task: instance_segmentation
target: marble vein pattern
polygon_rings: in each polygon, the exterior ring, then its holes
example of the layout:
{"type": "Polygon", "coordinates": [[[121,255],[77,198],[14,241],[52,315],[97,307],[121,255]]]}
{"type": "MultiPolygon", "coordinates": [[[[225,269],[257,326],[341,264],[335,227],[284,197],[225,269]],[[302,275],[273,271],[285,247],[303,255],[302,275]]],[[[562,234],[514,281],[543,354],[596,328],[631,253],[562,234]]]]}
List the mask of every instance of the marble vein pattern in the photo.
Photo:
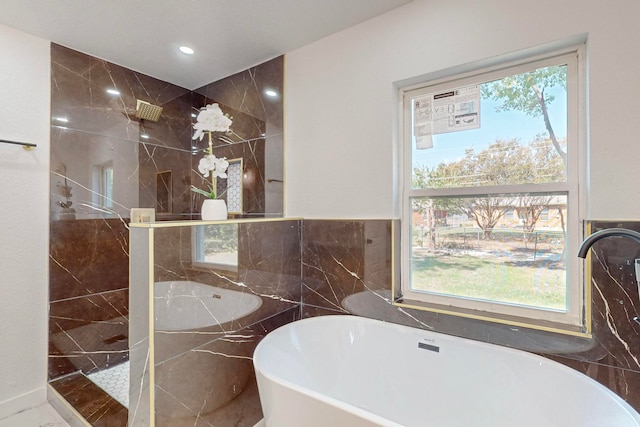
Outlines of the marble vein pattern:
{"type": "Polygon", "coordinates": [[[85,297],[57,301],[50,304],[49,371],[50,379],[79,370],[89,373],[127,361],[128,354],[128,297],[126,289],[90,295],[85,297]]]}
{"type": "Polygon", "coordinates": [[[390,222],[381,220],[357,221],[339,221],[305,220],[303,224],[303,278],[302,303],[347,312],[342,303],[345,297],[359,292],[390,289],[391,275],[391,265],[390,222]]]}
{"type": "MultiPolygon", "coordinates": [[[[212,225],[203,226],[225,228],[219,235],[225,235],[237,244],[237,268],[226,270],[215,264],[194,264],[193,252],[198,231],[192,227],[170,227],[154,229],[153,236],[154,283],[167,282],[169,293],[165,295],[156,290],[154,348],[147,350],[149,340],[144,335],[148,327],[144,313],[139,313],[130,320],[137,342],[132,348],[132,380],[141,384],[132,395],[131,401],[140,401],[140,411],[131,404],[130,425],[143,425],[150,391],[149,378],[154,377],[155,413],[157,423],[174,426],[186,419],[205,423],[207,419],[225,414],[215,425],[225,425],[242,415],[240,425],[254,426],[261,418],[251,358],[256,345],[274,322],[290,321],[300,316],[300,220],[281,220],[270,222],[212,225]],[[193,326],[161,326],[164,316],[180,316],[180,321],[193,326]],[[239,404],[252,408],[252,416],[230,413],[229,409],[239,404]],[[242,304],[235,306],[234,299],[249,301],[257,299],[260,303],[249,310],[242,304]],[[214,304],[205,300],[212,297],[221,298],[223,312],[217,312],[214,304]],[[153,366],[148,364],[152,358],[153,366]]],[[[145,286],[139,286],[136,276],[132,276],[133,299],[145,300],[145,286]]],[[[132,247],[132,257],[138,257],[138,247],[136,242],[132,247]]],[[[147,246],[142,243],[140,256],[148,255],[147,246]]],[[[144,229],[134,228],[135,234],[149,232],[144,229]]]]}
{"type": "MultiPolygon", "coordinates": [[[[157,220],[199,219],[200,200],[190,189],[191,185],[203,184],[194,165],[207,141],[192,141],[192,126],[197,109],[209,102],[219,102],[225,111],[234,116],[233,132],[216,149],[219,156],[243,159],[244,212],[249,216],[282,215],[282,169],[283,153],[282,98],[265,100],[261,87],[267,85],[282,93],[284,62],[281,57],[195,91],[190,91],[57,44],[51,44],[51,90],[50,307],[49,375],[53,384],[62,389],[73,404],[84,408],[92,406],[77,396],[78,389],[94,389],[82,379],[88,375],[128,360],[139,369],[141,376],[134,378],[134,397],[131,402],[135,411],[145,412],[137,397],[149,389],[149,360],[148,337],[137,337],[129,343],[129,209],[135,207],[157,208],[157,220]],[[163,107],[160,121],[152,122],[134,117],[138,99],[163,107]],[[110,173],[112,177],[112,189],[103,186],[110,173]]],[[[181,246],[176,259],[158,263],[158,277],[199,279],[221,286],[259,295],[265,300],[261,310],[243,323],[237,322],[207,336],[201,344],[223,339],[242,348],[242,341],[231,332],[299,305],[300,254],[274,251],[253,237],[253,232],[266,233],[255,229],[242,231],[242,250],[257,262],[243,260],[240,274],[191,269],[190,249],[181,246]]],[[[97,419],[91,409],[83,414],[99,425],[122,425],[122,408],[108,403],[97,419]]],[[[296,222],[286,230],[276,227],[269,237],[278,245],[299,244],[299,226],[296,222]]],[[[102,395],[96,401],[107,402],[102,395]]]]}
{"type": "Polygon", "coordinates": [[[53,388],[68,402],[74,407],[87,422],[96,427],[123,426],[127,425],[127,409],[112,397],[81,373],[76,373],[55,380],[50,383],[53,388]]]}
{"type": "Polygon", "coordinates": [[[213,102],[218,102],[224,110],[233,116],[232,133],[226,137],[227,142],[234,142],[230,145],[219,144],[217,149],[220,154],[230,159],[240,157],[244,158],[243,183],[245,189],[243,199],[244,212],[249,215],[262,212],[271,215],[282,216],[284,195],[282,158],[284,153],[283,97],[284,77],[284,57],[281,56],[252,68],[204,86],[194,91],[194,105],[203,105],[213,102]],[[270,89],[278,93],[274,98],[265,95],[265,89],[270,89]]]}
{"type": "MultiPolygon", "coordinates": [[[[617,238],[601,240],[592,250],[590,282],[586,285],[591,286],[592,338],[567,336],[519,327],[514,327],[442,314],[391,306],[390,278],[398,273],[386,270],[392,252],[388,247],[377,256],[367,257],[366,247],[377,241],[368,237],[367,226],[380,227],[376,220],[355,221],[304,220],[303,225],[303,238],[302,317],[333,314],[345,312],[521,349],[540,354],[565,364],[595,379],[619,394],[636,409],[640,411],[640,383],[637,378],[640,373],[640,325],[634,319],[640,310],[640,299],[633,269],[633,260],[640,257],[640,248],[634,242],[617,238]],[[377,278],[371,279],[372,270],[377,278]]],[[[593,232],[604,228],[621,227],[640,231],[640,222],[628,221],[592,221],[593,232]]],[[[383,246],[391,243],[392,236],[383,234],[383,246]]],[[[398,249],[394,252],[396,266],[400,263],[398,249]]]]}
{"type": "MultiPolygon", "coordinates": [[[[49,373],[53,385],[97,425],[126,425],[126,410],[83,376],[130,358],[135,373],[132,407],[144,414],[139,397],[149,391],[150,353],[147,336],[137,336],[129,343],[129,208],[134,207],[158,207],[158,173],[171,171],[170,210],[159,214],[159,219],[197,219],[200,201],[190,190],[190,185],[202,183],[192,160],[204,147],[204,142],[191,140],[192,113],[207,103],[217,102],[234,117],[234,132],[216,145],[219,155],[245,159],[243,203],[246,215],[282,214],[283,185],[282,163],[283,131],[283,57],[276,59],[192,92],[52,43],[51,110],[50,344],[49,373]],[[161,120],[156,123],[135,119],[136,98],[164,107],[161,120]],[[96,187],[100,174],[112,167],[114,175],[113,197],[96,187]],[[268,86],[281,96],[267,99],[262,91],[268,86]],[[119,95],[108,95],[107,88],[118,89],[119,95]]],[[[351,313],[537,352],[565,363],[607,385],[640,410],[640,359],[639,324],[634,321],[640,306],[631,259],[640,258],[638,245],[618,239],[601,240],[592,250],[591,274],[593,338],[574,338],[391,306],[391,280],[399,274],[390,267],[399,265],[398,241],[392,243],[394,220],[307,220],[245,225],[238,228],[238,271],[192,265],[192,231],[179,228],[157,234],[154,280],[193,280],[212,286],[249,293],[263,299],[260,309],[241,319],[209,330],[185,333],[155,332],[177,344],[171,349],[158,349],[158,364],[179,366],[191,358],[246,360],[248,348],[275,324],[309,316],[351,313]]],[[[254,425],[261,417],[255,384],[250,379],[228,404],[205,414],[197,402],[188,402],[189,417],[171,418],[171,425],[254,425]]],[[[623,227],[640,230],[640,221],[592,221],[593,229],[623,227]]],[[[170,380],[157,389],[175,401],[170,380]]],[[[229,380],[239,391],[242,378],[229,380]]]]}

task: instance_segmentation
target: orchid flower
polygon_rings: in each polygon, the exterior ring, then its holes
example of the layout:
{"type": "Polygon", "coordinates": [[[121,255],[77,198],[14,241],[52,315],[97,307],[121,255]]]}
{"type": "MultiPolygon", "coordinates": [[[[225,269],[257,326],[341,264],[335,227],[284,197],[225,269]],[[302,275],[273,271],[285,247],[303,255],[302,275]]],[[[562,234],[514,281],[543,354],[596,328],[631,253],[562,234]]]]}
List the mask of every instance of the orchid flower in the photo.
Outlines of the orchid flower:
{"type": "Polygon", "coordinates": [[[207,105],[201,109],[194,126],[195,132],[192,139],[202,139],[205,134],[208,134],[209,140],[209,146],[205,156],[199,161],[198,170],[205,178],[211,177],[210,191],[206,191],[198,188],[192,185],[191,190],[212,199],[217,198],[216,191],[216,181],[218,177],[223,178],[227,178],[226,171],[230,163],[224,157],[218,158],[213,154],[212,137],[211,132],[228,132],[232,123],[231,117],[223,113],[218,104],[215,103],[207,105]]]}
{"type": "Polygon", "coordinates": [[[195,132],[192,139],[202,139],[207,132],[225,132],[229,131],[232,121],[230,117],[224,114],[217,103],[213,103],[203,107],[197,117],[197,121],[194,125],[195,132]]]}

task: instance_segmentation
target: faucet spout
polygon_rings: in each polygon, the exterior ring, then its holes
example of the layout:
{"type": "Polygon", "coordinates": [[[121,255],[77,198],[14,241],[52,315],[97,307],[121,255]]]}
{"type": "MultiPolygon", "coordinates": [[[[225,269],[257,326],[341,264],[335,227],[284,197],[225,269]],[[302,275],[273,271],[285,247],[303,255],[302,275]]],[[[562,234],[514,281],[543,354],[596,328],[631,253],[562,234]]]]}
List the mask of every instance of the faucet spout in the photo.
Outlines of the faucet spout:
{"type": "Polygon", "coordinates": [[[612,228],[608,229],[601,230],[592,234],[585,239],[582,243],[579,248],[578,257],[585,258],[589,249],[590,249],[593,244],[602,239],[608,237],[626,237],[631,239],[640,244],[640,232],[623,228],[612,228]]]}
{"type": "MultiPolygon", "coordinates": [[[[588,251],[592,245],[601,239],[608,237],[626,237],[640,244],[640,233],[633,230],[622,228],[612,228],[601,230],[592,234],[583,241],[579,249],[578,257],[585,258],[588,251]]],[[[640,257],[634,260],[635,277],[638,289],[638,294],[640,298],[640,257]]],[[[632,319],[637,323],[640,324],[640,320],[637,316],[632,319]]]]}

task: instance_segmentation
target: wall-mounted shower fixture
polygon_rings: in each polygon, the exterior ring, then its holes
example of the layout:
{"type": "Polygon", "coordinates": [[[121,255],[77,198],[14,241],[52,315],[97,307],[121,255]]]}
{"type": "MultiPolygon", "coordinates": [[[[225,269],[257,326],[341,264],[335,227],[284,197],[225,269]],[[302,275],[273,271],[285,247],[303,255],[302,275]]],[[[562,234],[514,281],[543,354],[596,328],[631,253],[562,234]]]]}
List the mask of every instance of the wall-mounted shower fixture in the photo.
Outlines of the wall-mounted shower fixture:
{"type": "Polygon", "coordinates": [[[158,121],[163,110],[163,107],[157,106],[145,101],[137,99],[136,112],[135,116],[140,119],[145,120],[156,122],[158,121]]]}

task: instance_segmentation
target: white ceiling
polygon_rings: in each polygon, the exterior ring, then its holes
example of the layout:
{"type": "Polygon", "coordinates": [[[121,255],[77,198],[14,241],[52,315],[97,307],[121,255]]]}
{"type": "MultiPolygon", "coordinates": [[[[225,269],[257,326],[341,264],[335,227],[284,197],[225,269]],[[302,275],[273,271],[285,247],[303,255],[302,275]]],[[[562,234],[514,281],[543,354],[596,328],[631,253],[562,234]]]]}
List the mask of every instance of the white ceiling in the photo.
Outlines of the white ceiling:
{"type": "Polygon", "coordinates": [[[192,90],[263,62],[386,12],[411,0],[0,0],[0,23],[180,86],[192,90]],[[188,56],[177,51],[180,45],[189,45],[195,49],[195,55],[188,56]]]}

